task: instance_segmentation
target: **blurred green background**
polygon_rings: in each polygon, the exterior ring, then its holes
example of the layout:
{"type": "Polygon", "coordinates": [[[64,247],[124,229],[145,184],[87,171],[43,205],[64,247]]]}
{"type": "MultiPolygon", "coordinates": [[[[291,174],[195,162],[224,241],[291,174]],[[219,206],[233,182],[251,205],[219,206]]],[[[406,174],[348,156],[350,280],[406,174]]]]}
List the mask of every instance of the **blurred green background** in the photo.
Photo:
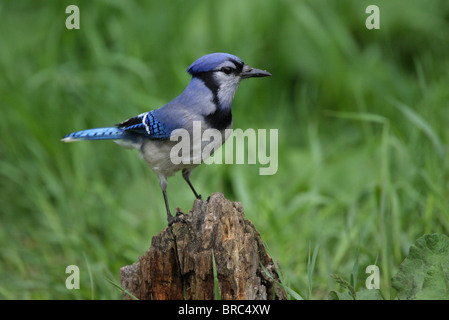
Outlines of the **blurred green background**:
{"type": "MultiPolygon", "coordinates": [[[[230,52],[252,66],[272,72],[271,78],[244,81],[238,90],[233,104],[234,128],[279,129],[279,171],[273,176],[259,176],[259,165],[203,165],[192,173],[192,182],[203,196],[222,191],[230,200],[243,202],[246,218],[253,221],[273,258],[280,262],[286,284],[307,299],[325,299],[329,291],[339,287],[330,275],[337,274],[348,280],[351,274],[357,274],[357,288],[365,287],[365,267],[374,263],[380,267],[381,290],[386,298],[396,297],[390,281],[408,252],[409,247],[422,233],[449,233],[447,146],[449,137],[449,4],[447,0],[342,1],[338,0],[157,1],[20,1],[0,2],[0,299],[121,299],[121,293],[107,279],[119,283],[119,268],[135,261],[148,249],[152,237],[166,226],[165,209],[157,178],[134,151],[125,150],[110,142],[61,143],[60,138],[73,131],[114,124],[145,111],[158,108],[178,95],[189,82],[187,67],[200,56],[213,52],[230,52]],[[79,5],[81,18],[80,30],[67,30],[65,8],[71,4],[79,5]],[[81,272],[80,290],[68,290],[65,286],[67,265],[78,265],[81,272]],[[365,8],[372,3],[380,7],[380,30],[367,30],[365,8]],[[308,261],[314,250],[317,254],[314,270],[308,261]]],[[[190,190],[179,174],[170,178],[168,191],[171,207],[189,211],[194,200],[190,190]]]]}

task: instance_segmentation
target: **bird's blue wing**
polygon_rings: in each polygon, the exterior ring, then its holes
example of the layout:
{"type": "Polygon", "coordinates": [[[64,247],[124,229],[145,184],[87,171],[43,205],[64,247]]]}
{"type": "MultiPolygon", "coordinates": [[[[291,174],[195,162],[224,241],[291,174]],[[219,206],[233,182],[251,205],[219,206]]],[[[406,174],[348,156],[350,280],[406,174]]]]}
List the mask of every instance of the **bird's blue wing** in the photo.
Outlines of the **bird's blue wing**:
{"type": "Polygon", "coordinates": [[[153,111],[150,111],[129,119],[116,126],[126,132],[134,133],[145,136],[151,139],[166,139],[170,138],[172,130],[167,124],[160,121],[156,118],[153,111]]]}

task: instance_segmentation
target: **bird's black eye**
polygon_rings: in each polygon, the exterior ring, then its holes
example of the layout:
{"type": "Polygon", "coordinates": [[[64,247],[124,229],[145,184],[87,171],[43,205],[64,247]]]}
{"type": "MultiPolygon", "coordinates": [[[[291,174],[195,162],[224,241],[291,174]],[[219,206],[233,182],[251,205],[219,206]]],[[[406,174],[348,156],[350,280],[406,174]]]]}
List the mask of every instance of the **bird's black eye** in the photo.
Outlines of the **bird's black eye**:
{"type": "Polygon", "coordinates": [[[225,74],[229,74],[233,72],[231,71],[233,71],[231,67],[225,67],[221,68],[221,71],[225,73],[225,74]]]}

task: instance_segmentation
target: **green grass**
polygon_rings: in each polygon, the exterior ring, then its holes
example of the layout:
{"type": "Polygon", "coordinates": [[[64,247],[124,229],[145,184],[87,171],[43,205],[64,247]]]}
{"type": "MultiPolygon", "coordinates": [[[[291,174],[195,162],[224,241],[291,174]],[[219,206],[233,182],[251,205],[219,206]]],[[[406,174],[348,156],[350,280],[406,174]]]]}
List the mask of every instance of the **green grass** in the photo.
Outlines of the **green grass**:
{"type": "MultiPolygon", "coordinates": [[[[209,52],[233,52],[252,66],[269,70],[274,77],[243,82],[233,104],[234,128],[279,129],[279,169],[275,176],[259,176],[258,165],[203,165],[192,173],[192,181],[204,198],[218,190],[232,200],[243,202],[246,217],[252,220],[275,259],[279,261],[287,287],[311,299],[326,299],[330,291],[338,288],[331,274],[356,281],[356,290],[364,287],[366,265],[376,264],[380,267],[381,291],[387,299],[396,297],[390,281],[408,252],[408,248],[422,233],[449,233],[448,186],[449,98],[449,5],[446,0],[424,1],[297,0],[269,1],[164,1],[127,2],[117,1],[48,1],[44,4],[31,1],[2,1],[0,5],[0,230],[0,299],[122,299],[120,291],[106,279],[119,283],[119,268],[135,261],[149,247],[151,238],[166,225],[163,200],[156,178],[136,152],[125,150],[110,142],[64,144],[59,141],[66,134],[79,129],[114,124],[142,112],[161,106],[179,94],[190,80],[184,71],[195,59],[209,52]],[[65,6],[78,3],[81,13],[81,30],[65,29],[65,6]],[[381,30],[365,29],[365,7],[377,3],[381,13],[381,30]],[[81,273],[80,290],[65,289],[65,267],[78,264],[81,273]]],[[[189,210],[194,198],[179,174],[169,180],[168,194],[171,206],[189,210]]]]}

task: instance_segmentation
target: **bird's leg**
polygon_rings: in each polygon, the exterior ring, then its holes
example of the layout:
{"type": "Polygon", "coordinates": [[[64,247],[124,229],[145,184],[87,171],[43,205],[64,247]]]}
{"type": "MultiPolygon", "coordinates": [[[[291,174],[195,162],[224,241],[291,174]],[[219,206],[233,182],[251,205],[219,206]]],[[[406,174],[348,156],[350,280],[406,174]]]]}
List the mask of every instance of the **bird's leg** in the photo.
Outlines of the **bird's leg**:
{"type": "Polygon", "coordinates": [[[184,179],[188,184],[193,192],[196,198],[197,199],[201,199],[201,195],[198,194],[194,188],[190,181],[190,175],[192,170],[184,169],[182,171],[182,175],[184,179]]]}
{"type": "Polygon", "coordinates": [[[174,223],[178,222],[182,222],[185,223],[186,221],[178,215],[175,217],[172,216],[169,207],[168,199],[166,190],[167,186],[167,182],[166,177],[162,176],[159,176],[160,187],[161,187],[165,203],[167,216],[168,226],[170,226],[174,223]]]}
{"type": "Polygon", "coordinates": [[[174,217],[171,215],[168,202],[167,194],[165,189],[162,190],[163,193],[166,209],[168,224],[169,226],[174,223],[174,217]]]}

